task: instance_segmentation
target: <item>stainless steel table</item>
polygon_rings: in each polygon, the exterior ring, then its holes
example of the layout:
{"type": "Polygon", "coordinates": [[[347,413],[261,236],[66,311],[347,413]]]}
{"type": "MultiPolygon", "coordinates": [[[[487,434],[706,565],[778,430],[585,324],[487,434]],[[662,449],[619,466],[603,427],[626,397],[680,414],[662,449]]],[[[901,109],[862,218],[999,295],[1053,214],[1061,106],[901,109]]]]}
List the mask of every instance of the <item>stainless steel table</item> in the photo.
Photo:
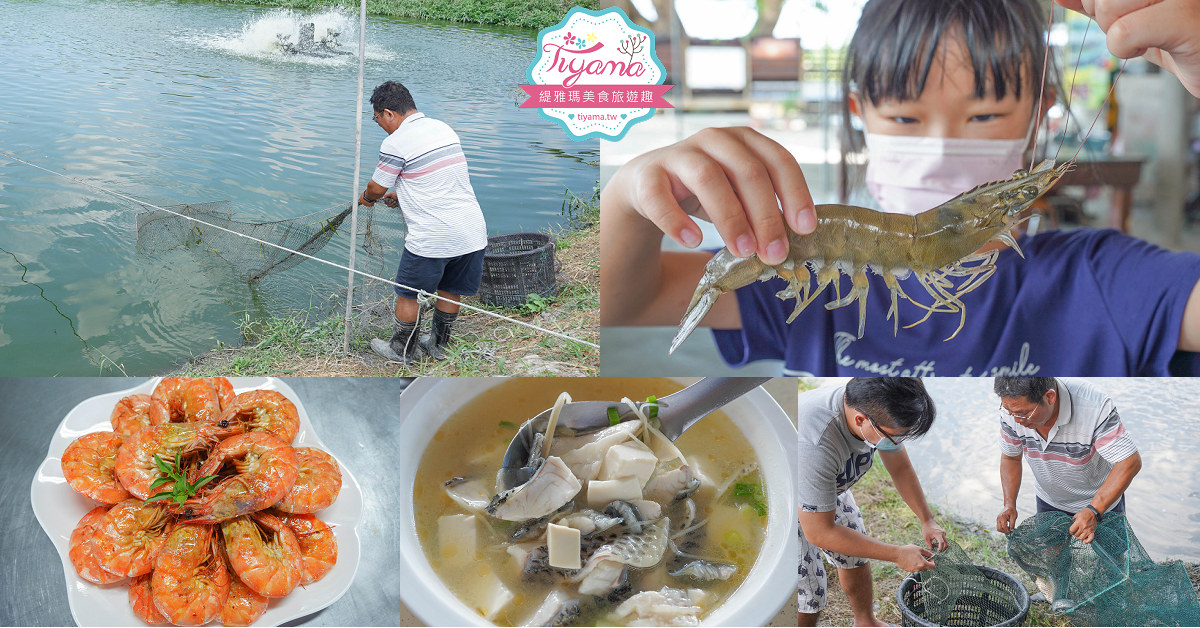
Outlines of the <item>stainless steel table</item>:
{"type": "MultiPolygon", "coordinates": [[[[400,488],[388,477],[390,442],[397,429],[385,410],[409,382],[401,379],[291,378],[285,380],[296,392],[322,439],[359,481],[364,495],[364,516],[360,529],[363,556],[354,582],[344,597],[325,609],[288,624],[319,626],[392,626],[398,623],[400,605],[397,560],[388,560],[388,555],[398,558],[399,525],[386,506],[399,500],[400,488]]],[[[7,524],[0,538],[0,588],[5,598],[0,607],[0,625],[53,626],[71,625],[73,621],[67,602],[62,561],[35,518],[30,503],[30,487],[35,471],[45,457],[53,432],[70,409],[87,397],[132,388],[145,379],[72,378],[68,379],[0,379],[0,509],[7,524]]]]}

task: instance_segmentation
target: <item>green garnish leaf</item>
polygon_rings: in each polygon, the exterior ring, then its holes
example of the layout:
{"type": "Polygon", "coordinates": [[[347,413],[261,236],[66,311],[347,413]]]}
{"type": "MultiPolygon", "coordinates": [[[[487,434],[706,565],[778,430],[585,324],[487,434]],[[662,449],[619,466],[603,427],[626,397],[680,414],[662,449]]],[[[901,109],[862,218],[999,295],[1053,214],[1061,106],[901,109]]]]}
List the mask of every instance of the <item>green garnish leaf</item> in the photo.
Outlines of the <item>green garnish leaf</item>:
{"type": "Polygon", "coordinates": [[[746,504],[754,508],[759,516],[765,516],[767,513],[767,508],[761,484],[757,483],[735,483],[733,493],[735,503],[746,504]]]}
{"type": "Polygon", "coordinates": [[[607,410],[607,415],[610,426],[616,426],[620,421],[619,413],[616,407],[609,407],[607,410]]]}
{"type": "Polygon", "coordinates": [[[152,490],[173,481],[171,477],[162,477],[152,482],[148,488],[152,490]]]}
{"type": "Polygon", "coordinates": [[[653,394],[646,399],[648,405],[646,409],[647,419],[653,419],[657,418],[658,414],[657,398],[653,394]]]}
{"type": "Polygon", "coordinates": [[[200,488],[218,476],[212,475],[201,477],[196,483],[192,483],[187,480],[187,473],[182,467],[180,452],[176,452],[174,466],[170,465],[163,461],[157,453],[154,457],[155,464],[164,475],[153,481],[149,488],[154,489],[169,483],[173,483],[172,489],[168,491],[162,491],[143,501],[147,504],[158,501],[172,500],[176,505],[181,505],[196,494],[200,488]]]}
{"type": "Polygon", "coordinates": [[[516,429],[517,427],[515,423],[508,421],[499,421],[499,426],[506,429],[516,429]]]}
{"type": "Polygon", "coordinates": [[[193,486],[194,489],[198,489],[210,482],[218,476],[214,475],[209,475],[201,478],[193,486]]]}

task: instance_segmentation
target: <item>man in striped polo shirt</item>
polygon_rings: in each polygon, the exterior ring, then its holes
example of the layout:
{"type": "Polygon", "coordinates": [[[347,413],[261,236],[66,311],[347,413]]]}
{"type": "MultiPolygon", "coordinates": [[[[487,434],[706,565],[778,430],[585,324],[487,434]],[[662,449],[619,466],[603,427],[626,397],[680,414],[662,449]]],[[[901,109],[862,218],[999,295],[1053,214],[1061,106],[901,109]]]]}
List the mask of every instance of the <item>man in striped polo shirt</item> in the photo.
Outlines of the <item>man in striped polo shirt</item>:
{"type": "Polygon", "coordinates": [[[1055,510],[1075,517],[1068,533],[1087,544],[1093,540],[1098,521],[1107,512],[1125,512],[1124,493],[1142,466],[1136,446],[1124,427],[1113,402],[1107,395],[1084,380],[1046,377],[996,377],[993,390],[1001,400],[1001,464],[1000,469],[1004,508],[997,518],[997,531],[1007,534],[1015,527],[1018,514],[1016,504],[1022,473],[1021,457],[1025,457],[1034,475],[1038,513],[1055,510]]]}
{"type": "Polygon", "coordinates": [[[382,143],[377,167],[359,202],[370,207],[381,198],[388,207],[400,207],[407,227],[407,237],[395,281],[406,288],[396,287],[394,334],[390,340],[372,339],[372,350],[388,360],[410,364],[420,359],[423,353],[442,360],[447,343],[460,305],[438,299],[433,313],[432,334],[419,338],[420,314],[417,289],[456,301],[476,293],[480,284],[487,233],[484,217],[471,186],[466,160],[456,133],[447,124],[427,117],[418,111],[409,90],[400,83],[388,81],[376,87],[370,99],[376,123],[389,134],[382,143]]]}

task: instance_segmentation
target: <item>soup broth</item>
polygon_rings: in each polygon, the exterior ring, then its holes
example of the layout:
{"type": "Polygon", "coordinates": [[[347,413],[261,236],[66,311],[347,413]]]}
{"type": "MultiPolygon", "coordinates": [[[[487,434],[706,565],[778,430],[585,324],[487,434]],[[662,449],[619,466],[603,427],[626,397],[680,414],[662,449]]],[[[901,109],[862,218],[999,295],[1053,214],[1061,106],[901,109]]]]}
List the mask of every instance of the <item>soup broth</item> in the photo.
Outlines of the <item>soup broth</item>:
{"type": "MultiPolygon", "coordinates": [[[[467,507],[449,496],[446,483],[471,481],[486,488],[489,497],[496,495],[496,474],[505,450],[521,423],[553,405],[559,394],[566,390],[574,401],[634,399],[643,400],[652,395],[662,397],[683,387],[667,379],[581,378],[524,378],[507,381],[465,404],[438,431],[423,453],[413,489],[417,532],[427,559],[446,586],[465,604],[497,625],[521,625],[534,616],[550,595],[579,600],[578,612],[569,618],[576,625],[613,625],[616,606],[639,592],[673,589],[693,592],[684,603],[700,608],[695,614],[701,620],[739,587],[759,553],[766,527],[766,492],[752,447],[731,420],[719,411],[699,422],[674,443],[703,481],[686,499],[663,498],[662,517],[675,512],[677,521],[668,524],[671,541],[658,564],[645,568],[628,567],[627,578],[632,588],[597,597],[578,593],[578,585],[563,581],[561,573],[530,578],[526,551],[536,545],[546,546],[546,531],[534,532],[516,541],[512,537],[524,523],[503,520],[467,507]],[[692,579],[678,567],[694,558],[704,559],[701,565],[711,577],[713,565],[720,565],[724,579],[708,577],[692,579]],[[679,515],[687,498],[695,505],[694,518],[679,515]],[[692,532],[681,528],[681,521],[692,521],[692,532]],[[687,557],[671,561],[677,550],[687,557]]],[[[587,507],[588,484],[585,480],[571,510],[550,515],[549,521],[571,525],[562,517],[587,507]]]]}

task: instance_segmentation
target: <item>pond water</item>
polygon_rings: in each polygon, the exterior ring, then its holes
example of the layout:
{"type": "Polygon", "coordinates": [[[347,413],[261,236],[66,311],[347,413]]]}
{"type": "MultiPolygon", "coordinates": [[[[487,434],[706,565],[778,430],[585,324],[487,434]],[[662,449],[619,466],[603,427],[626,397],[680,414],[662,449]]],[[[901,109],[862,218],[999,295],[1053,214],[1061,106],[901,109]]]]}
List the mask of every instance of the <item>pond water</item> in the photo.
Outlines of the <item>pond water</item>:
{"type": "MultiPolygon", "coordinates": [[[[314,22],[318,38],[333,30],[348,51],[357,50],[357,14],[302,15],[219,2],[169,1],[0,0],[0,151],[157,206],[227,200],[250,221],[284,220],[347,202],[353,193],[357,60],[353,54],[322,58],[281,53],[278,38],[293,38],[301,22],[314,22]]],[[[239,342],[236,321],[320,304],[347,279],[345,271],[310,262],[253,285],[221,273],[197,272],[181,260],[137,253],[135,219],[142,207],[0,156],[0,375],[87,375],[114,371],[101,365],[117,362],[130,374],[154,374],[218,344],[239,342]]],[[[391,78],[408,85],[420,110],[451,125],[461,137],[475,189],[493,234],[542,229],[559,223],[564,190],[588,196],[598,176],[598,141],[572,142],[558,126],[516,106],[537,33],[524,29],[368,18],[364,90],[391,78]]],[[[370,104],[364,101],[361,187],[371,175],[383,133],[370,119],[370,104]]],[[[340,233],[318,256],[345,265],[350,238],[340,233]]]]}
{"type": "MultiPolygon", "coordinates": [[[[1126,493],[1128,514],[1133,531],[1155,560],[1180,559],[1200,562],[1200,441],[1191,436],[1200,433],[1200,381],[1186,378],[1095,378],[1090,381],[1111,396],[1142,457],[1143,466],[1126,493]]],[[[999,475],[999,398],[992,393],[993,379],[926,378],[924,383],[937,404],[938,415],[932,430],[924,437],[906,445],[928,499],[942,509],[994,529],[996,516],[1003,507],[999,475]]],[[[1036,511],[1032,474],[1024,464],[1018,503],[1019,522],[1036,511]]],[[[829,378],[818,381],[834,384],[845,380],[829,378]]]]}

